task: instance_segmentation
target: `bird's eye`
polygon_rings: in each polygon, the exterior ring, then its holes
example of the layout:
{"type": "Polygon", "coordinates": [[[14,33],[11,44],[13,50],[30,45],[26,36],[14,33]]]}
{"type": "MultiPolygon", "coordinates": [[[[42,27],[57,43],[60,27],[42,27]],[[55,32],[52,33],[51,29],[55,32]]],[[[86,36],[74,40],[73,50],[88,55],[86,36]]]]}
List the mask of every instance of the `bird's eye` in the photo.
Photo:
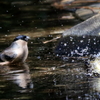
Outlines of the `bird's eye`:
{"type": "Polygon", "coordinates": [[[21,40],[19,39],[26,41],[27,41],[31,38],[29,37],[24,35],[21,35],[17,36],[14,40],[14,41],[21,40]]]}

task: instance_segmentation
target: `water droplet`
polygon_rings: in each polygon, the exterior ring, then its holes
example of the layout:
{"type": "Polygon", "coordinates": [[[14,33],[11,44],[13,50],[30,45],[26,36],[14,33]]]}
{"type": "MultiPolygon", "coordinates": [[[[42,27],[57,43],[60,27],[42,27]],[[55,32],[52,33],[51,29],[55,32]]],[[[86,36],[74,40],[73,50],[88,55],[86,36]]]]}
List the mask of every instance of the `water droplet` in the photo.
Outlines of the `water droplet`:
{"type": "Polygon", "coordinates": [[[83,41],[84,40],[80,40],[81,44],[83,41]]]}
{"type": "Polygon", "coordinates": [[[72,42],[72,44],[75,44],[75,42],[72,42]]]}
{"type": "Polygon", "coordinates": [[[56,54],[56,56],[59,56],[59,54],[56,54]]]}
{"type": "Polygon", "coordinates": [[[66,42],[65,44],[64,42],[64,46],[67,46],[66,42]]]}
{"type": "Polygon", "coordinates": [[[55,70],[57,68],[53,67],[52,66],[52,70],[55,70]]]}
{"type": "Polygon", "coordinates": [[[73,39],[73,37],[69,37],[72,39],[73,39]]]}
{"type": "Polygon", "coordinates": [[[75,60],[72,60],[72,62],[75,62],[75,60]]]}
{"type": "Polygon", "coordinates": [[[73,41],[73,39],[70,39],[70,41],[73,41]]]}
{"type": "Polygon", "coordinates": [[[97,38],[92,39],[95,41],[96,39],[97,38]]]}
{"type": "Polygon", "coordinates": [[[24,22],[23,19],[22,22],[24,22]]]}
{"type": "Polygon", "coordinates": [[[7,37],[9,35],[4,35],[7,37]]]}
{"type": "Polygon", "coordinates": [[[79,98],[77,99],[82,100],[82,97],[80,96],[77,97],[79,98]]]}
{"type": "Polygon", "coordinates": [[[42,57],[38,56],[37,59],[40,59],[42,57]]]}
{"type": "Polygon", "coordinates": [[[63,42],[60,43],[63,44],[63,42]]]}
{"type": "Polygon", "coordinates": [[[85,38],[85,36],[82,37],[85,38]]]}
{"type": "Polygon", "coordinates": [[[80,48],[78,45],[77,49],[79,50],[80,48]]]}
{"type": "Polygon", "coordinates": [[[75,52],[71,51],[71,55],[75,54],[73,53],[75,52]]]}
{"type": "Polygon", "coordinates": [[[58,49],[61,50],[61,48],[58,49]]]}
{"type": "Polygon", "coordinates": [[[50,35],[47,37],[52,37],[52,35],[50,35]]]}

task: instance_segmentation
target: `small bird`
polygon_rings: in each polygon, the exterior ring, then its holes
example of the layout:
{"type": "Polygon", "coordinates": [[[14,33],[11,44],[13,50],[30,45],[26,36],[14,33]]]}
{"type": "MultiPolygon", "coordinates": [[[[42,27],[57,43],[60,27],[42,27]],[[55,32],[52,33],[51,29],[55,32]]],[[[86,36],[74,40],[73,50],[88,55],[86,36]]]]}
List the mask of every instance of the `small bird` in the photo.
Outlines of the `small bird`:
{"type": "Polygon", "coordinates": [[[28,48],[27,43],[30,38],[29,36],[21,35],[20,35],[16,37],[13,41],[10,46],[0,53],[0,65],[6,65],[14,63],[19,63],[20,62],[24,63],[27,58],[28,54],[28,48]]]}

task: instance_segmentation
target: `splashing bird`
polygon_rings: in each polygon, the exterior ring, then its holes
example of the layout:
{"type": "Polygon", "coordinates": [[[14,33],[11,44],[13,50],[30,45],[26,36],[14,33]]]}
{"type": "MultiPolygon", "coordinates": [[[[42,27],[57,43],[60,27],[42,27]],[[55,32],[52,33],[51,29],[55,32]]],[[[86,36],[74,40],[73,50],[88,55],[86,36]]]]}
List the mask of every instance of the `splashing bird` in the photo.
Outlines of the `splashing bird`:
{"type": "Polygon", "coordinates": [[[24,63],[27,58],[28,54],[28,48],[27,43],[30,38],[30,37],[24,35],[20,35],[16,37],[13,41],[10,46],[0,53],[0,65],[6,65],[14,63],[19,63],[20,62],[24,63]]]}

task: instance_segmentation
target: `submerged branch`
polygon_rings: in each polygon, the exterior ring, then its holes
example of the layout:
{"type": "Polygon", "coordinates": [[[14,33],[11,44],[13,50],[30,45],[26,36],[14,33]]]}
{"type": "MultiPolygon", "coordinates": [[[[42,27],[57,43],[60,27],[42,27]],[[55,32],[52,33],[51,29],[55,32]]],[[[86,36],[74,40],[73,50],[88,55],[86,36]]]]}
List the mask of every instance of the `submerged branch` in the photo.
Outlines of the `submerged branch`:
{"type": "Polygon", "coordinates": [[[57,37],[50,40],[44,41],[43,44],[44,44],[55,41],[60,38],[62,37],[60,36],[57,37]]]}

